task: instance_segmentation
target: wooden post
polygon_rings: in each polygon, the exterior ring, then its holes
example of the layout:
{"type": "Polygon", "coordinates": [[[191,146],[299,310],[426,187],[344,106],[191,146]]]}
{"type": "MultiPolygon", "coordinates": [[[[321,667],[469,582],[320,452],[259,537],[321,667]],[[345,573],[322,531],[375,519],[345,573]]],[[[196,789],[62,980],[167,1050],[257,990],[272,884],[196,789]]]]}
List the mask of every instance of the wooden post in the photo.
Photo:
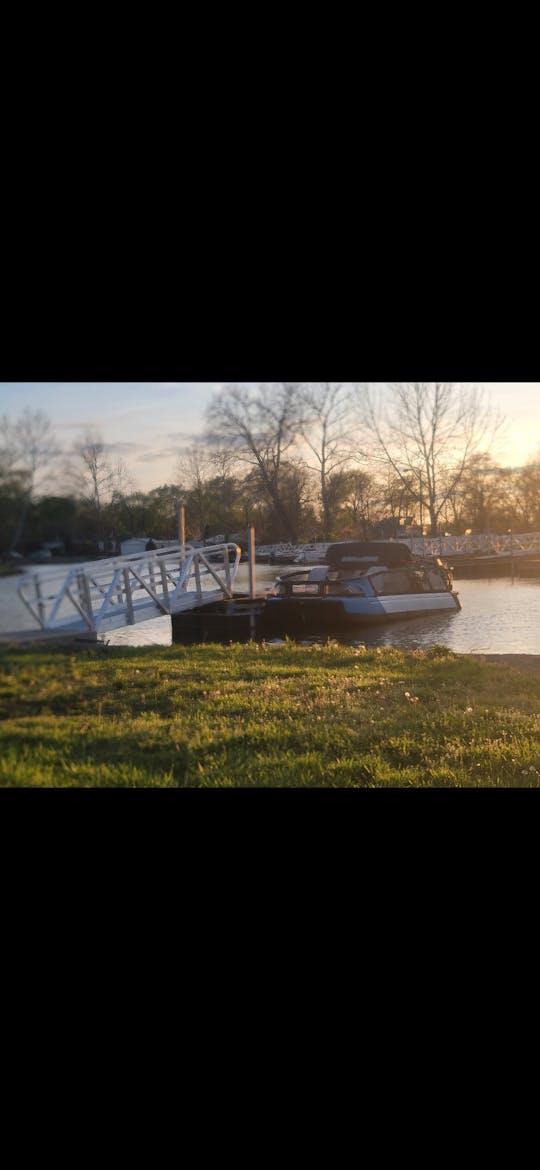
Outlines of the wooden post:
{"type": "Polygon", "coordinates": [[[42,598],[41,583],[37,574],[34,579],[35,583],[35,587],[38,609],[40,623],[43,629],[45,627],[45,619],[46,615],[45,606],[42,598]]]}
{"type": "Polygon", "coordinates": [[[254,525],[248,525],[248,551],[249,573],[249,594],[251,599],[254,599],[256,595],[256,563],[255,540],[255,529],[254,525]]]}
{"type": "Polygon", "coordinates": [[[123,570],[123,572],[127,618],[127,624],[134,625],[135,623],[135,618],[131,588],[129,569],[127,568],[123,570]]]}
{"type": "Polygon", "coordinates": [[[178,510],[178,532],[179,542],[183,545],[185,545],[185,507],[179,503],[178,510]]]}
{"type": "Polygon", "coordinates": [[[178,536],[179,542],[182,547],[181,556],[181,562],[183,563],[185,556],[185,506],[179,503],[178,508],[178,536]]]}

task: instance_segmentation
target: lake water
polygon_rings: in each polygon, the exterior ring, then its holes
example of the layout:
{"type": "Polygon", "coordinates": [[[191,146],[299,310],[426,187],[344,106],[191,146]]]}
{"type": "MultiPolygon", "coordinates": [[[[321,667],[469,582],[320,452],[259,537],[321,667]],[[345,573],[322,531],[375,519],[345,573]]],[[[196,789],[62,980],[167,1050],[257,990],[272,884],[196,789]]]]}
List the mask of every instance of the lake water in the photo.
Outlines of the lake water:
{"type": "MultiPolygon", "coordinates": [[[[405,649],[428,648],[439,643],[458,653],[540,654],[540,579],[516,580],[501,578],[488,580],[460,580],[455,583],[463,605],[462,612],[406,620],[358,633],[357,639],[371,646],[393,646],[405,649]]],[[[19,577],[0,578],[0,635],[17,630],[38,628],[16,593],[19,577]]],[[[164,617],[107,634],[107,642],[117,645],[171,645],[171,620],[164,617]]],[[[262,593],[269,588],[279,570],[268,566],[257,566],[257,591],[262,593]]],[[[236,586],[239,592],[248,591],[248,568],[241,565],[236,586]]]]}

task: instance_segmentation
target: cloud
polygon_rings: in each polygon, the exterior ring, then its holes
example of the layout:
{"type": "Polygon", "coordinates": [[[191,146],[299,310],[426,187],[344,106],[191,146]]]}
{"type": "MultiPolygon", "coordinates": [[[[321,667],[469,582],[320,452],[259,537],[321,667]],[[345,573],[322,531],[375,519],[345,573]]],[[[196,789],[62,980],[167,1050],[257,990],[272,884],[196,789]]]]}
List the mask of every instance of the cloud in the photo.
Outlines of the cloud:
{"type": "Polygon", "coordinates": [[[147,451],[137,456],[135,461],[146,463],[155,462],[161,460],[166,460],[175,457],[179,454],[179,450],[176,446],[172,448],[164,448],[154,452],[151,451],[147,451]]]}
{"type": "Polygon", "coordinates": [[[183,443],[190,442],[199,442],[204,440],[205,435],[200,433],[202,432],[188,431],[180,432],[162,433],[155,438],[166,439],[170,441],[183,443]]]}
{"type": "Polygon", "coordinates": [[[138,451],[144,450],[144,445],[139,443],[129,442],[112,442],[110,443],[104,442],[103,447],[104,451],[111,453],[129,454],[138,451]]]}
{"type": "Polygon", "coordinates": [[[64,430],[68,431],[72,430],[76,431],[87,430],[91,430],[95,424],[90,421],[59,421],[55,420],[53,425],[55,430],[64,430]]]}

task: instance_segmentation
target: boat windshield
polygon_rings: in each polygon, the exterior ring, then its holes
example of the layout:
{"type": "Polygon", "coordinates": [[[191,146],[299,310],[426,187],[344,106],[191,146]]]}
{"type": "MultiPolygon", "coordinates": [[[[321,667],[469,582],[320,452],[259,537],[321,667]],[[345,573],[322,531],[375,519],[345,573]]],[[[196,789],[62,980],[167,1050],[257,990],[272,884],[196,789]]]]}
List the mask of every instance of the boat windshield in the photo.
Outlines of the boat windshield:
{"type": "Polygon", "coordinates": [[[294,571],[276,579],[272,591],[273,595],[280,596],[285,596],[292,593],[305,590],[310,578],[310,574],[309,570],[294,571]]]}
{"type": "Polygon", "coordinates": [[[329,595],[354,596],[369,596],[372,592],[366,578],[347,578],[329,580],[326,591],[329,595]]]}
{"type": "Polygon", "coordinates": [[[433,566],[395,570],[383,570],[370,574],[370,580],[376,593],[382,596],[413,594],[436,592],[448,592],[450,585],[448,577],[438,565],[433,566]]]}

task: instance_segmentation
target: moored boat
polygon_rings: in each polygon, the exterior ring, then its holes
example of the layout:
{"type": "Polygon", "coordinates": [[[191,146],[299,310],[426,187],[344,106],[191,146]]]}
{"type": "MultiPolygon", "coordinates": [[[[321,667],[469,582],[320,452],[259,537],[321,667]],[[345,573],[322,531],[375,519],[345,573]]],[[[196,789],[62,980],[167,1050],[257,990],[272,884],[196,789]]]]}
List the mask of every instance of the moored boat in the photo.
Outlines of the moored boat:
{"type": "Polygon", "coordinates": [[[437,556],[414,556],[406,545],[396,542],[343,542],[330,545],[326,553],[325,563],[293,570],[278,576],[267,598],[264,621],[267,634],[295,634],[338,632],[386,622],[446,612],[458,612],[461,608],[460,596],[454,591],[452,575],[447,565],[437,556]]]}

